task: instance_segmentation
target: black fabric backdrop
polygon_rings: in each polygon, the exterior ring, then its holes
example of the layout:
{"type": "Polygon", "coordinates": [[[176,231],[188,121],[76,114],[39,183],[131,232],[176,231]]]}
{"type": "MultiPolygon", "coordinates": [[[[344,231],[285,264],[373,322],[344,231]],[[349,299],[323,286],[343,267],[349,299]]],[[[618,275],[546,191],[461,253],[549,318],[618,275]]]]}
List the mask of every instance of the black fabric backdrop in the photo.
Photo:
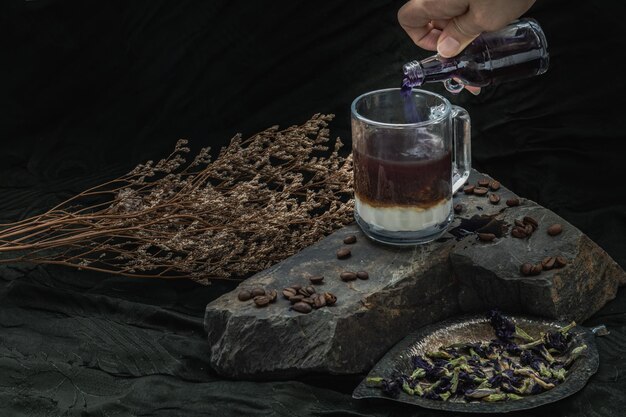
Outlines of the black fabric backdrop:
{"type": "MultiPolygon", "coordinates": [[[[283,127],[304,122],[314,113],[334,113],[331,132],[349,144],[349,106],[352,99],[365,91],[399,85],[399,71],[403,62],[428,54],[414,46],[395,21],[401,1],[271,1],[248,2],[152,1],[6,0],[1,4],[0,130],[0,222],[15,221],[40,212],[90,186],[112,178],[146,160],[164,157],[180,137],[190,139],[193,148],[210,145],[217,150],[239,131],[247,136],[277,123],[283,127]]],[[[9,265],[0,268],[0,417],[39,416],[211,416],[215,415],[344,416],[432,416],[444,414],[382,402],[356,402],[349,395],[363,376],[311,375],[290,381],[234,381],[216,376],[208,367],[209,348],[202,325],[204,306],[234,285],[219,281],[208,287],[185,281],[140,280],[48,267],[9,265]]],[[[626,203],[622,176],[626,122],[621,104],[626,88],[615,53],[624,53],[623,18],[626,6],[620,1],[579,2],[541,0],[526,14],[536,18],[546,30],[552,65],[544,76],[486,89],[480,96],[448,96],[455,103],[465,106],[472,116],[474,166],[520,194],[547,206],[581,229],[626,268],[626,203]]],[[[612,335],[599,339],[601,368],[581,392],[557,403],[514,416],[612,416],[625,415],[626,295],[622,289],[616,298],[584,325],[607,324],[612,335]]]]}

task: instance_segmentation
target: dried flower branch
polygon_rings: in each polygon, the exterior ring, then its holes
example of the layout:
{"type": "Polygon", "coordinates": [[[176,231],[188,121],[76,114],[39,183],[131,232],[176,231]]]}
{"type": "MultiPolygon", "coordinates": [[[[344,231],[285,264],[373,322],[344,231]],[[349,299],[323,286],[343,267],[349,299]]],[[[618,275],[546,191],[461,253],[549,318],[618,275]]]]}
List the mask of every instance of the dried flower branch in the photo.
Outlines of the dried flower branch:
{"type": "Polygon", "coordinates": [[[329,148],[328,123],[335,116],[317,114],[304,124],[280,130],[276,125],[245,140],[237,134],[212,162],[209,148],[201,149],[192,161],[187,163],[184,156],[190,152],[186,140],[179,140],[172,154],[155,164],[151,160],[118,178],[80,193],[42,214],[11,224],[0,225],[0,263],[29,262],[43,264],[55,264],[128,276],[168,278],[188,278],[205,284],[215,278],[240,279],[273,265],[352,221],[352,158],[340,156],[341,141],[336,139],[333,149],[329,148]]]}

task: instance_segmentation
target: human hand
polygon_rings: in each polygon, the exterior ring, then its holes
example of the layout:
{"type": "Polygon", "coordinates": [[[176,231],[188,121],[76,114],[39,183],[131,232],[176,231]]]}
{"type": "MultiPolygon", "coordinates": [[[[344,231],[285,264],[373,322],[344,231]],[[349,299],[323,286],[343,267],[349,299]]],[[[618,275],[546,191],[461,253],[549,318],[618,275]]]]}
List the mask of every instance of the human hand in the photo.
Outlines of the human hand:
{"type": "Polygon", "coordinates": [[[535,0],[410,0],[398,10],[398,21],[417,46],[427,50],[437,51],[442,57],[452,57],[458,54],[482,32],[499,30],[522,15],[534,4],[535,0]]]}

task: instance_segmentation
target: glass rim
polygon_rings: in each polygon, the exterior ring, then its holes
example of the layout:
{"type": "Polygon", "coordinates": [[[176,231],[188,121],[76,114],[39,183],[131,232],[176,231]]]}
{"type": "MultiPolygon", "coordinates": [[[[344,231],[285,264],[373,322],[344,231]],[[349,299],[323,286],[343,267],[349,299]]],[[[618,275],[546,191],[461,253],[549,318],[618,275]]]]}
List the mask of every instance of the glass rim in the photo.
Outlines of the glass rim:
{"type": "Polygon", "coordinates": [[[420,127],[438,123],[448,117],[452,108],[450,101],[441,95],[430,91],[414,88],[410,89],[412,94],[416,93],[433,97],[441,101],[445,106],[445,111],[443,112],[435,118],[415,123],[390,123],[382,122],[370,119],[360,114],[356,109],[357,103],[367,97],[379,94],[388,93],[394,91],[400,93],[401,89],[402,88],[396,87],[370,91],[360,95],[353,100],[351,106],[351,113],[353,117],[365,123],[381,127],[394,128],[420,127]]]}

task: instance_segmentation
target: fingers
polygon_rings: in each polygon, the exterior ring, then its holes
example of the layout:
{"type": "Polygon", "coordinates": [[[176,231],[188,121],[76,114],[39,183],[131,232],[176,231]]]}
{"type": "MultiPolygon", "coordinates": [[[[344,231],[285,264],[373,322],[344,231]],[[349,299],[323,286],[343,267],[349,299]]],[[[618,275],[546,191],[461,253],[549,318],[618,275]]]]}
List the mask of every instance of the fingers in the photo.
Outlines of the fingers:
{"type": "Polygon", "coordinates": [[[429,13],[423,9],[423,5],[421,2],[409,1],[400,8],[397,15],[398,21],[401,26],[407,33],[416,45],[428,50],[436,50],[436,41],[441,31],[433,26],[429,17],[429,13]],[[434,29],[438,31],[436,34],[431,34],[434,29]]]}
{"type": "Polygon", "coordinates": [[[491,31],[499,29],[525,12],[531,7],[535,0],[410,0],[398,10],[398,21],[416,45],[428,50],[437,50],[439,54],[445,57],[455,56],[484,31],[491,31]]]}
{"type": "Polygon", "coordinates": [[[482,32],[482,28],[476,24],[474,20],[471,18],[469,12],[450,20],[442,32],[437,43],[437,50],[440,55],[444,57],[452,57],[458,54],[482,32]]]}
{"type": "Polygon", "coordinates": [[[437,42],[442,30],[447,24],[452,17],[462,13],[467,9],[467,0],[450,0],[446,1],[436,0],[410,0],[398,10],[398,21],[416,45],[424,49],[435,51],[437,42]]]}

